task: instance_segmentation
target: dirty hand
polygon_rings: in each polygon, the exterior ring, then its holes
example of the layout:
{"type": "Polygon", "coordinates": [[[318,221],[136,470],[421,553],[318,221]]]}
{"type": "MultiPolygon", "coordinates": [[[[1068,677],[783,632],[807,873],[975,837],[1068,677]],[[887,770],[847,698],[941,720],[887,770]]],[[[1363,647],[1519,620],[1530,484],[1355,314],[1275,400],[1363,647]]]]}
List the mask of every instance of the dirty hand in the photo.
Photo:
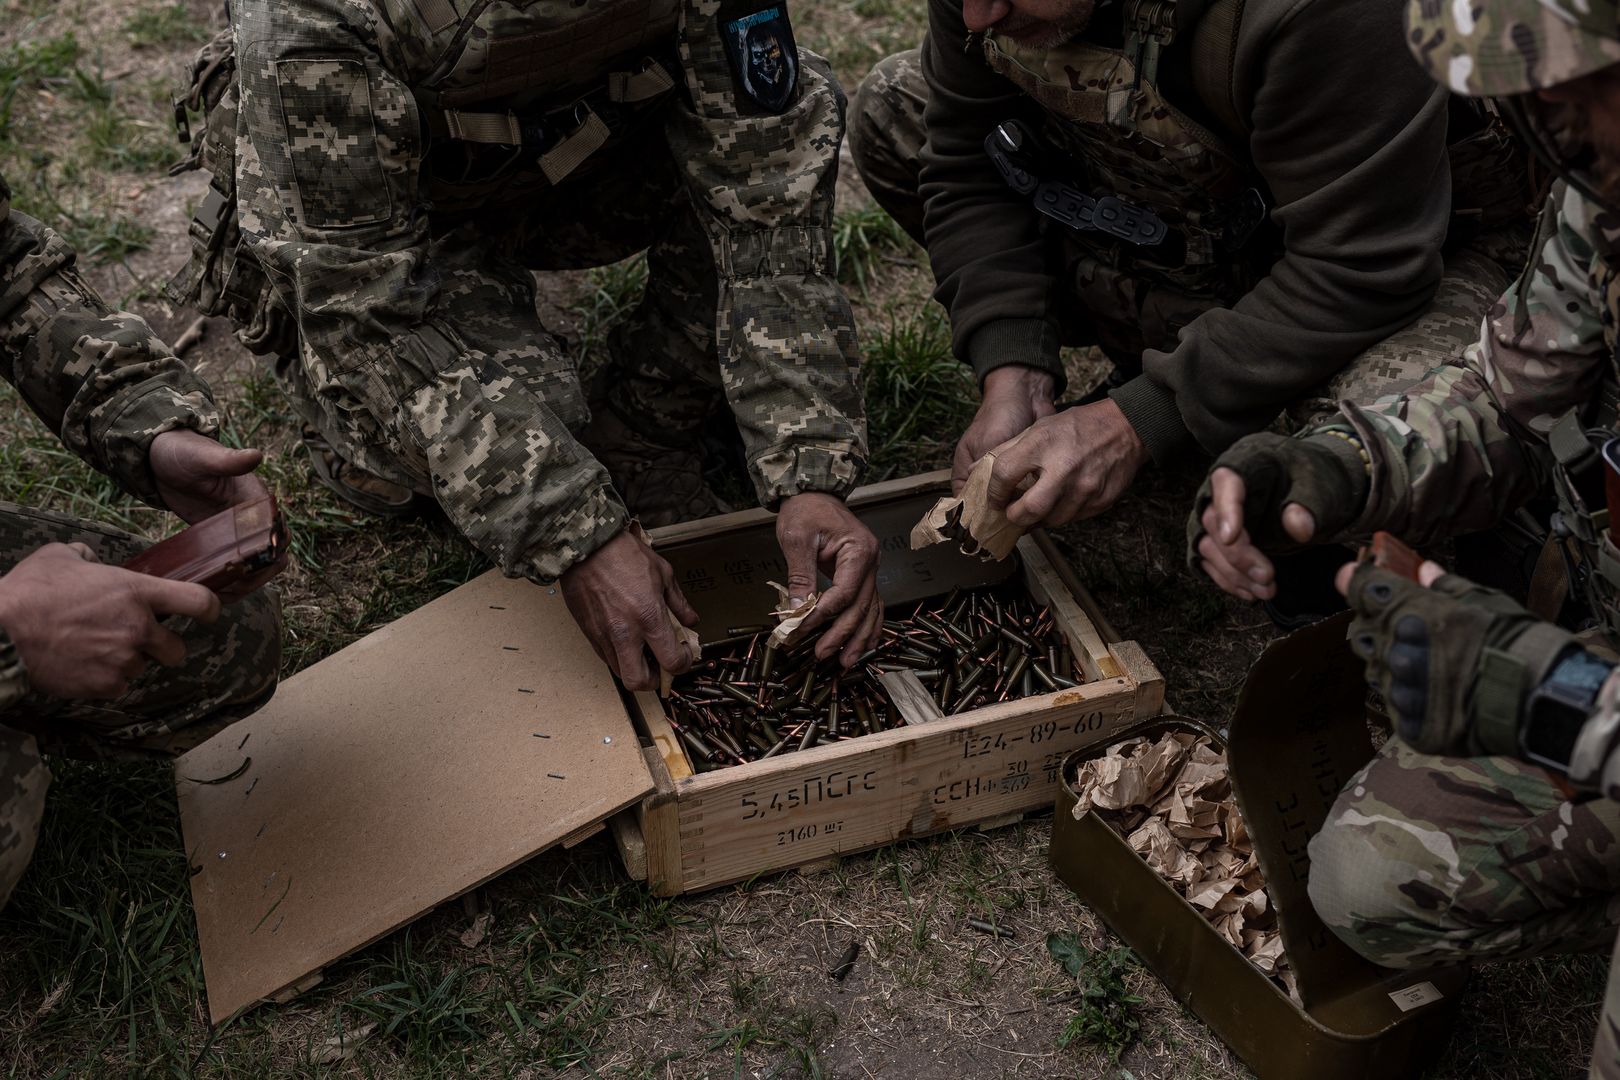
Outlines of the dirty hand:
{"type": "Polygon", "coordinates": [[[627,528],[592,554],[563,573],[560,583],[565,603],[600,658],[611,668],[628,690],[637,691],[653,690],[658,684],[658,668],[675,675],[687,671],[694,661],[689,649],[677,639],[667,614],[672,611],[684,626],[695,626],[699,618],[677,585],[671,566],[627,528]],[[646,655],[649,650],[657,665],[650,664],[646,655]]]}
{"type": "Polygon", "coordinates": [[[229,449],[214,439],[187,429],[176,429],[157,435],[151,443],[148,460],[159,493],[168,507],[188,522],[194,524],[230,508],[263,497],[268,493],[264,483],[252,473],[262,463],[263,453],[258,449],[229,449]]]}
{"type": "Polygon", "coordinates": [[[34,691],[61,699],[115,699],[126,694],[129,682],[140,674],[150,660],[171,666],[184,662],[187,650],[181,637],[158,622],[164,615],[182,615],[205,622],[215,621],[221,608],[217,596],[204,586],[155,577],[100,563],[86,545],[53,543],[35,550],[0,579],[0,627],[13,642],[34,691]]]}
{"type": "Polygon", "coordinates": [[[1221,589],[1243,600],[1270,599],[1275,595],[1275,570],[1268,554],[1305,545],[1318,535],[1332,536],[1354,521],[1367,500],[1367,471],[1354,447],[1334,435],[1300,440],[1262,432],[1242,438],[1218,458],[1198,494],[1188,522],[1188,563],[1195,570],[1202,569],[1221,589]]]}
{"type": "Polygon", "coordinates": [[[1145,446],[1112,399],[1075,407],[1040,419],[1020,436],[995,448],[996,456],[986,498],[993,509],[1004,509],[1008,520],[1018,527],[1059,526],[1104,512],[1126,492],[1140,468],[1150,459],[1145,446]],[[1028,477],[1035,477],[1034,483],[1019,493],[1028,477]]]}
{"type": "Polygon", "coordinates": [[[1557,662],[1580,649],[1570,633],[1537,619],[1504,594],[1445,573],[1435,562],[1423,563],[1420,584],[1366,562],[1343,567],[1336,581],[1356,615],[1348,633],[1352,648],[1367,662],[1369,683],[1379,689],[1394,719],[1398,736],[1421,752],[1435,754],[1518,754],[1527,693],[1545,679],[1557,662]]]}
{"type": "Polygon", "coordinates": [[[815,656],[822,660],[836,653],[845,669],[877,643],[884,615],[877,589],[878,541],[837,496],[819,493],[806,493],[786,498],[778,508],[777,537],[787,562],[790,605],[794,606],[815,591],[818,571],[827,575],[832,582],[802,626],[805,632],[832,621],[816,644],[815,656]]]}
{"type": "Polygon", "coordinates": [[[1038,420],[1054,413],[1055,380],[1049,372],[1020,365],[1009,365],[991,370],[984,378],[981,404],[973,420],[958,443],[953,457],[952,493],[959,495],[972,468],[986,452],[1020,435],[1038,420]]]}

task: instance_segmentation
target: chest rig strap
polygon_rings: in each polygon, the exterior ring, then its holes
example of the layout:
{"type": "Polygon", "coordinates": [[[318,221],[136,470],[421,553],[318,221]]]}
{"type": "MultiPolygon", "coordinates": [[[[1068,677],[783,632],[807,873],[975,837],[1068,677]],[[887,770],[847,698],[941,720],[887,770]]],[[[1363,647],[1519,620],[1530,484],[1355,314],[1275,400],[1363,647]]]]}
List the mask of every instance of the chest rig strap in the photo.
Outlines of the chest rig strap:
{"type": "Polygon", "coordinates": [[[531,114],[427,108],[425,112],[430,132],[436,137],[480,144],[520,148],[536,152],[538,165],[551,184],[559,184],[612,137],[612,127],[592,105],[592,97],[615,106],[646,104],[673,89],[676,81],[665,66],[649,57],[636,70],[609,73],[604,87],[561,109],[531,114]]]}

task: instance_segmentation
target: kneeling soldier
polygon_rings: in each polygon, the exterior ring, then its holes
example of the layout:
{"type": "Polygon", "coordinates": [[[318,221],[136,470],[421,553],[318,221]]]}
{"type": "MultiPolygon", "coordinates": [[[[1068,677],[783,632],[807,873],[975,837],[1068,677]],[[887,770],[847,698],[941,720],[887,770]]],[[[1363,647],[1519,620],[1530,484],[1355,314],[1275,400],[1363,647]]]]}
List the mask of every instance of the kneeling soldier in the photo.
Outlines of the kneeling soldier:
{"type": "MultiPolygon", "coordinates": [[[[262,590],[221,611],[218,598],[204,586],[152,578],[118,567],[145,545],[121,530],[69,516],[0,502],[0,904],[4,904],[33,856],[50,775],[41,753],[95,758],[161,756],[184,752],[264,703],[274,691],[280,658],[280,614],[274,592],[262,590]]],[[[56,232],[9,207],[10,192],[0,181],[0,372],[65,445],[128,492],[194,523],[266,492],[252,473],[262,457],[257,450],[230,450],[214,440],[220,421],[209,390],[136,315],[111,311],[73,269],[74,252],[56,232]]]]}
{"type": "MultiPolygon", "coordinates": [[[[1559,171],[1528,267],[1490,312],[1463,362],[1372,408],[1345,402],[1337,417],[1293,439],[1263,433],[1238,442],[1217,463],[1189,523],[1189,557],[1235,596],[1266,597],[1274,586],[1269,552],[1307,542],[1347,539],[1384,528],[1416,544],[1492,525],[1541,492],[1558,498],[1555,526],[1575,590],[1597,627],[1580,639],[1532,615],[1504,596],[1426,566],[1421,586],[1367,566],[1340,578],[1358,618],[1350,637],[1382,691],[1399,736],[1345,788],[1310,849],[1312,902],[1334,932],[1372,961],[1397,967],[1580,951],[1609,945],[1620,925],[1620,687],[1612,650],[1620,646],[1620,560],[1612,535],[1620,498],[1605,499],[1605,481],[1618,479],[1601,448],[1615,435],[1617,307],[1620,302],[1620,10],[1612,0],[1480,0],[1456,5],[1414,0],[1408,11],[1410,47],[1434,78],[1461,93],[1496,96],[1543,157],[1559,171]]],[[[1620,968],[1613,967],[1591,1075],[1620,1078],[1620,968]]]]}
{"type": "Polygon", "coordinates": [[[654,685],[646,652],[670,672],[689,666],[665,612],[695,620],[668,565],[626,527],[633,516],[651,527],[718,510],[703,478],[697,439],[725,401],[741,432],[758,501],[775,511],[793,597],[813,591],[818,568],[833,579],[809,624],[831,623],[817,648],[851,662],[874,642],[882,619],[876,593],[877,542],[841,501],[865,469],[865,430],[853,316],[832,275],[831,213],[844,98],[822,59],[796,49],[785,0],[724,5],[715,0],[512,5],[425,0],[235,0],[232,34],[199,57],[193,101],[212,106],[200,158],[214,185],[192,228],[197,255],[177,291],[206,311],[230,314],[249,348],[268,356],[312,436],[318,471],[349,501],[381,511],[429,497],[505,574],[559,584],[584,632],[629,688],[654,685]],[[567,348],[538,315],[532,271],[603,266],[645,250],[649,277],[641,304],[610,338],[608,368],[589,394],[567,348]]]}
{"type": "Polygon", "coordinates": [[[1526,172],[1511,139],[1468,101],[1451,102],[1411,64],[1400,39],[1400,0],[1349,5],[1295,0],[932,0],[923,47],[881,62],[859,89],[850,126],[853,153],[871,193],[927,250],[952,330],[954,351],[979,377],[983,402],[956,449],[957,480],[987,451],[1000,447],[990,496],[1020,525],[1057,525],[1106,511],[1150,460],[1164,465],[1200,449],[1213,453],[1272,423],[1285,408],[1298,424],[1344,397],[1369,401],[1456,355],[1520,264],[1528,226],[1526,172]],[[1114,378],[1087,403],[1054,413],[1064,382],[1060,345],[1096,344],[1115,365],[1114,378]]]}

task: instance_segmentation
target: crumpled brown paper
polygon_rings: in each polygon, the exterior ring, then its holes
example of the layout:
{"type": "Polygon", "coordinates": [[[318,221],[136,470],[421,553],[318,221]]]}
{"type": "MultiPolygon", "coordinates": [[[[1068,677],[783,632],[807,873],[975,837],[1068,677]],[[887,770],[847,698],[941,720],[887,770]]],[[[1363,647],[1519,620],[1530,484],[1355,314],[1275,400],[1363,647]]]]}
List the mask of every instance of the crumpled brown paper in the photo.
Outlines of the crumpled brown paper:
{"type": "Polygon", "coordinates": [[[1204,736],[1169,732],[1155,741],[1140,737],[1109,747],[1104,755],[1079,765],[1075,779],[1076,817],[1094,810],[1125,836],[1127,844],[1205,916],[1222,936],[1299,1001],[1295,977],[1284,956],[1281,937],[1248,832],[1231,790],[1225,758],[1204,736]]]}
{"type": "MultiPolygon", "coordinates": [[[[689,651],[693,665],[700,661],[702,648],[700,637],[695,631],[685,626],[670,608],[665,607],[666,615],[672,632],[677,643],[682,645],[689,651]]],[[[659,679],[659,696],[667,698],[671,692],[675,675],[669,671],[660,668],[659,679]]],[[[650,538],[638,521],[633,519],[628,527],[633,536],[649,547],[653,546],[650,538]]]]}
{"type": "Polygon", "coordinates": [[[785,650],[794,648],[808,633],[801,626],[815,609],[819,599],[819,594],[812,593],[806,597],[803,603],[796,607],[791,606],[791,598],[788,588],[776,582],[768,582],[779,594],[778,605],[773,614],[779,621],[769,637],[769,645],[785,650]]]}
{"type": "Polygon", "coordinates": [[[941,498],[913,528],[909,543],[913,550],[948,541],[956,541],[963,553],[987,561],[1002,561],[1013,551],[1024,530],[1010,522],[1003,511],[992,508],[988,500],[988,489],[995,459],[994,451],[984,455],[971,470],[960,496],[941,498]]]}

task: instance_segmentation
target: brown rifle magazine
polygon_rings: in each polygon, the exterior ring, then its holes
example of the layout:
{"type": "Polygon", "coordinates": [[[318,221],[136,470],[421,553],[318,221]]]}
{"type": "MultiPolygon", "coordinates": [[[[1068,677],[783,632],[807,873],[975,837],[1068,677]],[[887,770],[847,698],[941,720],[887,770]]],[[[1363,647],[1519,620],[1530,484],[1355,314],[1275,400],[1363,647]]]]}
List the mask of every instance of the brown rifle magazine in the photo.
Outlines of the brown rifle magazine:
{"type": "Polygon", "coordinates": [[[216,592],[225,604],[240,599],[268,583],[287,566],[290,536],[274,495],[269,495],[231,508],[191,526],[143,551],[123,564],[126,569],[166,579],[201,584],[216,592]]]}

